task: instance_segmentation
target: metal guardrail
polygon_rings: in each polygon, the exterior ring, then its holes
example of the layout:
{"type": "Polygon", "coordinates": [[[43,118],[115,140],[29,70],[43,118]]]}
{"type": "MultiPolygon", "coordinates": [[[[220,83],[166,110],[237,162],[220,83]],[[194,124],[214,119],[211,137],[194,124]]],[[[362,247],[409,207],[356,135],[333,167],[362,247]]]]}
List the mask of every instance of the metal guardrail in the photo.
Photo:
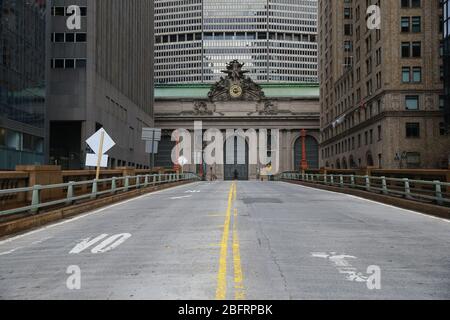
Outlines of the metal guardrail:
{"type": "Polygon", "coordinates": [[[32,187],[28,187],[0,190],[0,196],[22,193],[31,193],[31,204],[27,206],[1,211],[0,212],[0,217],[10,215],[26,212],[28,211],[32,214],[36,214],[40,209],[63,204],[70,205],[79,200],[94,199],[102,195],[108,194],[112,195],[122,191],[125,192],[135,189],[182,181],[192,181],[199,180],[198,176],[192,173],[186,173],[182,174],[164,174],[144,175],[120,177],[115,177],[107,179],[103,179],[77,182],[72,181],[67,183],[50,185],[36,185],[32,187]],[[48,190],[56,190],[62,190],[66,192],[66,196],[60,199],[47,201],[41,201],[41,191],[48,190]],[[75,188],[86,186],[91,187],[91,192],[79,195],[75,195],[75,188]],[[99,190],[99,184],[106,184],[111,186],[105,190],[99,190]]]}
{"type": "Polygon", "coordinates": [[[279,175],[277,180],[287,180],[300,181],[338,187],[358,189],[370,192],[393,196],[402,197],[410,200],[426,202],[431,202],[443,206],[450,206],[450,183],[438,181],[429,181],[419,180],[379,177],[370,176],[321,174],[314,174],[287,172],[279,175]]]}

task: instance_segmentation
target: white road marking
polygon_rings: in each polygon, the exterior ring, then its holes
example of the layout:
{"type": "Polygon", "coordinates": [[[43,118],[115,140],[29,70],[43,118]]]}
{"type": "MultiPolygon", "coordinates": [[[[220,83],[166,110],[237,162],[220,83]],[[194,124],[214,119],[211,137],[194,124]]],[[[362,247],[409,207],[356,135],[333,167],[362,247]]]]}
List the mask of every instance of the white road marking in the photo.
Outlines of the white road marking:
{"type": "Polygon", "coordinates": [[[127,233],[121,233],[123,234],[118,234],[108,237],[108,234],[102,234],[91,240],[90,238],[84,239],[73,248],[68,254],[78,254],[82,252],[100,241],[103,241],[94,247],[90,252],[95,254],[100,253],[104,253],[112,250],[117,247],[131,237],[131,234],[127,233]]]}
{"type": "Polygon", "coordinates": [[[88,238],[84,239],[73,248],[69,253],[70,254],[78,254],[85,250],[89,247],[98,242],[102,240],[108,236],[108,234],[102,234],[93,239],[88,238]]]}
{"type": "Polygon", "coordinates": [[[131,237],[131,234],[127,233],[122,233],[124,234],[120,234],[114,235],[108,238],[90,251],[95,254],[100,253],[105,253],[112,250],[117,247],[123,243],[129,238],[131,237]]]}
{"type": "Polygon", "coordinates": [[[171,196],[170,200],[174,200],[188,198],[192,197],[192,195],[188,195],[188,196],[172,197],[171,196]]]}
{"type": "Polygon", "coordinates": [[[52,238],[53,237],[45,237],[47,238],[43,238],[43,239],[32,242],[32,245],[35,245],[40,244],[52,238]]]}
{"type": "Polygon", "coordinates": [[[301,185],[285,182],[286,183],[299,187],[304,188],[331,193],[341,195],[360,200],[380,205],[391,208],[396,209],[405,213],[411,213],[436,220],[444,221],[445,222],[450,223],[450,220],[448,219],[441,218],[430,215],[424,214],[416,211],[405,209],[391,205],[380,202],[375,201],[352,195],[347,194],[333,191],[320,189],[301,185]]]}
{"type": "Polygon", "coordinates": [[[198,190],[189,190],[185,191],[185,193],[199,193],[202,191],[198,190]]]}
{"type": "MultiPolygon", "coordinates": [[[[11,254],[12,253],[20,249],[22,249],[25,247],[20,247],[4,252],[0,253],[0,256],[5,255],[11,254]]],[[[46,237],[48,238],[44,238],[40,240],[32,242],[31,246],[32,245],[36,245],[42,243],[47,240],[51,239],[51,237],[46,237]]]]}
{"type": "Polygon", "coordinates": [[[100,209],[91,212],[57,223],[46,226],[42,228],[38,229],[22,234],[0,241],[0,245],[12,242],[12,241],[20,239],[33,234],[59,226],[70,223],[101,212],[105,211],[111,208],[125,204],[134,201],[144,198],[153,196],[154,195],[166,192],[181,188],[186,187],[186,185],[182,185],[167,189],[154,192],[120,202],[116,203],[100,209]]]}
{"type": "Polygon", "coordinates": [[[340,274],[346,274],[346,280],[350,281],[361,282],[367,282],[368,278],[369,277],[365,276],[349,263],[346,259],[358,259],[354,256],[346,255],[338,255],[333,252],[329,254],[320,252],[318,253],[312,253],[313,257],[326,259],[330,261],[335,265],[337,269],[340,274]]]}
{"type": "Polygon", "coordinates": [[[7,255],[12,253],[22,248],[23,247],[19,247],[5,252],[0,253],[0,256],[7,255]]]}

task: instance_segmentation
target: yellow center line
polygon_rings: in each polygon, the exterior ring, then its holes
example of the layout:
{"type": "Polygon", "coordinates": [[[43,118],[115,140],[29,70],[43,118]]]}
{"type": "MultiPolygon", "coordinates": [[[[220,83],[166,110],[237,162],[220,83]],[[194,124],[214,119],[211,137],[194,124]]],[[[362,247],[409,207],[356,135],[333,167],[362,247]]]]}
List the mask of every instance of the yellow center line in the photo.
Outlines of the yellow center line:
{"type": "Polygon", "coordinates": [[[234,273],[235,295],[235,300],[245,300],[245,294],[243,282],[243,275],[241,263],[240,250],[240,246],[237,228],[237,209],[234,209],[234,213],[233,236],[233,253],[234,273]]]}
{"type": "Polygon", "coordinates": [[[231,211],[233,196],[233,189],[235,186],[235,182],[231,185],[228,197],[228,204],[227,208],[223,234],[221,244],[220,256],[219,265],[219,270],[218,274],[217,279],[216,300],[226,300],[227,280],[227,260],[228,244],[229,234],[231,215],[231,211]]]}

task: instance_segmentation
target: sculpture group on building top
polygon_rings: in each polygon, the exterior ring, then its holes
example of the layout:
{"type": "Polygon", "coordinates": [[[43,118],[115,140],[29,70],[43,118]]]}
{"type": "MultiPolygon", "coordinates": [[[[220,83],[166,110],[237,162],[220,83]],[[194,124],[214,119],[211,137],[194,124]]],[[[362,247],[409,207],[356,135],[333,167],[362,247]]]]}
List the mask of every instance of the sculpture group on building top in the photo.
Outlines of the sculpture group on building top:
{"type": "Polygon", "coordinates": [[[226,69],[221,72],[226,74],[226,77],[221,77],[219,81],[214,84],[208,95],[210,102],[219,101],[239,100],[252,101],[260,101],[265,100],[265,96],[260,86],[254,82],[251,78],[245,75],[249,70],[243,70],[244,63],[240,63],[238,60],[234,60],[227,64],[226,69]]]}

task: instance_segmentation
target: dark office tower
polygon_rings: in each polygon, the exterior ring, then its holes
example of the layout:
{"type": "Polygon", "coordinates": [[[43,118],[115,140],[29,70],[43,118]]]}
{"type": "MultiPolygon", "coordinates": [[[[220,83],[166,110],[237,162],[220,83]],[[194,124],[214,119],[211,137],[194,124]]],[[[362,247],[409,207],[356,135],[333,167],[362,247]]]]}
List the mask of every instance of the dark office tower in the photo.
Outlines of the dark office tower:
{"type": "Polygon", "coordinates": [[[88,150],[85,140],[101,127],[105,129],[117,144],[109,153],[109,167],[128,166],[143,168],[148,167],[150,156],[145,153],[145,145],[141,138],[141,129],[153,125],[153,41],[154,37],[153,0],[83,0],[61,1],[53,0],[51,10],[51,30],[48,36],[51,40],[49,76],[48,107],[50,134],[50,162],[61,165],[65,168],[79,168],[84,166],[85,155],[88,150]],[[67,8],[72,4],[80,7],[81,29],[69,30],[66,24],[68,17],[67,8]]]}
{"type": "Polygon", "coordinates": [[[19,164],[44,164],[45,109],[45,1],[3,0],[0,3],[0,170],[13,169],[19,164]]]}
{"type": "Polygon", "coordinates": [[[317,83],[317,0],[294,1],[290,0],[252,0],[240,1],[218,0],[155,0],[155,32],[156,36],[155,59],[155,78],[157,83],[163,84],[186,83],[211,83],[219,79],[227,62],[236,59],[245,63],[245,67],[252,79],[259,82],[286,83],[292,82],[301,83],[317,83]]]}
{"type": "Polygon", "coordinates": [[[445,105],[444,112],[445,110],[446,129],[448,133],[450,130],[450,0],[443,0],[443,20],[444,24],[443,28],[444,40],[444,63],[445,93],[445,105]]]}

